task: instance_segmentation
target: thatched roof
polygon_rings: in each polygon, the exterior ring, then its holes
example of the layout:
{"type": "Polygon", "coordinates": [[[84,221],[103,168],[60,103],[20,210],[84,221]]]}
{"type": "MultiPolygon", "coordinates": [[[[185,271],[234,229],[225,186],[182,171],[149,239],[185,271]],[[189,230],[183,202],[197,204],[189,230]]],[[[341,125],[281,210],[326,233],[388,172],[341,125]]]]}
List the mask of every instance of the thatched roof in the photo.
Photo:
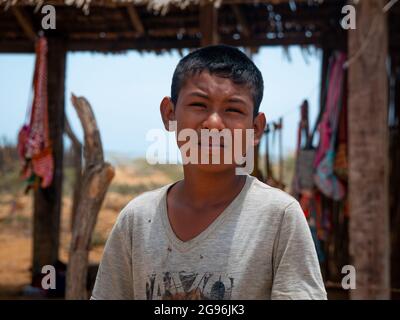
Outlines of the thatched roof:
{"type": "MultiPolygon", "coordinates": [[[[48,1],[34,0],[0,0],[0,52],[33,52],[33,38],[41,29],[41,20],[43,16],[38,8],[44,4],[54,4],[57,13],[56,30],[43,30],[48,37],[58,37],[64,39],[68,50],[75,51],[88,51],[115,52],[131,49],[161,52],[166,50],[199,47],[207,32],[214,28],[220,42],[238,46],[255,48],[266,45],[289,45],[293,44],[340,47],[346,47],[346,33],[340,26],[341,10],[346,0],[183,0],[52,0],[48,1]],[[208,13],[203,14],[204,5],[199,2],[213,4],[217,11],[217,21],[212,29],[208,25],[208,13]]],[[[391,19],[395,30],[400,19],[391,19]]],[[[393,11],[400,18],[399,9],[394,7],[393,11]]]]}
{"type": "MultiPolygon", "coordinates": [[[[168,9],[171,5],[183,9],[190,5],[198,4],[200,0],[117,0],[103,1],[81,0],[63,0],[59,3],[63,2],[67,6],[74,6],[78,8],[82,8],[88,14],[91,5],[94,1],[98,3],[96,5],[112,6],[113,4],[117,6],[126,4],[141,5],[146,5],[148,9],[157,12],[161,12],[166,13],[168,9]]],[[[44,1],[42,0],[0,0],[0,4],[4,2],[7,6],[11,6],[19,4],[28,4],[36,6],[39,5],[39,6],[43,5],[44,1]]],[[[210,0],[210,2],[216,2],[216,5],[218,5],[218,1],[210,0]]]]}
{"type": "MultiPolygon", "coordinates": [[[[71,6],[75,6],[78,8],[82,8],[85,10],[89,10],[91,4],[95,3],[95,2],[106,5],[114,4],[117,5],[129,4],[138,5],[146,5],[148,9],[165,14],[170,6],[174,6],[183,9],[187,8],[190,5],[198,5],[201,1],[205,2],[209,2],[213,3],[217,8],[222,4],[223,0],[104,0],[100,1],[86,0],[62,0],[66,5],[71,6]]],[[[37,5],[41,6],[45,2],[49,2],[42,0],[0,0],[0,4],[4,3],[8,5],[25,4],[37,5]]],[[[292,1],[290,0],[270,0],[269,3],[273,4],[277,4],[292,1]]],[[[254,0],[248,1],[231,1],[236,3],[243,2],[251,2],[255,4],[266,1],[254,0]]],[[[304,2],[304,1],[321,3],[325,0],[295,0],[298,2],[304,2]]]]}

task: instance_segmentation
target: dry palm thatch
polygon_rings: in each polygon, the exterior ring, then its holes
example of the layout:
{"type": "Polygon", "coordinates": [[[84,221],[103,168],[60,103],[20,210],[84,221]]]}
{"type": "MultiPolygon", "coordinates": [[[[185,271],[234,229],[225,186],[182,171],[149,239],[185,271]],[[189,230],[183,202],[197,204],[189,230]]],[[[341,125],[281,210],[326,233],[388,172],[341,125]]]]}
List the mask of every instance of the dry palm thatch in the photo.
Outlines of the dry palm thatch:
{"type": "MultiPolygon", "coordinates": [[[[76,6],[77,8],[81,8],[85,11],[88,12],[90,5],[96,2],[104,3],[104,5],[116,4],[114,5],[128,4],[130,3],[136,5],[147,5],[148,9],[157,12],[164,14],[168,11],[169,6],[172,5],[183,9],[192,4],[199,4],[201,0],[111,0],[107,1],[85,0],[63,0],[64,4],[68,6],[76,6]]],[[[0,0],[0,4],[6,4],[7,7],[15,5],[19,3],[30,5],[34,5],[39,7],[44,4],[44,0],[0,0]]],[[[221,0],[205,0],[209,2],[214,2],[217,7],[221,2],[221,0]]]]}
{"type": "MultiPolygon", "coordinates": [[[[219,7],[224,0],[60,0],[59,3],[63,3],[68,6],[75,6],[82,9],[86,12],[89,12],[90,5],[94,3],[109,5],[125,5],[130,3],[134,5],[147,5],[148,10],[151,10],[162,14],[163,15],[167,13],[170,6],[174,6],[183,9],[187,8],[190,5],[198,5],[201,3],[214,3],[214,7],[219,7]]],[[[18,4],[34,5],[40,7],[44,4],[44,0],[0,0],[0,4],[5,4],[7,9],[10,6],[18,4]]],[[[260,2],[275,4],[287,2],[291,0],[271,0],[267,1],[257,0],[242,1],[248,3],[262,3],[260,2]]],[[[306,2],[304,1],[319,3],[321,3],[325,0],[295,0],[295,2],[306,2]]],[[[240,0],[235,2],[240,3],[240,0]]]]}

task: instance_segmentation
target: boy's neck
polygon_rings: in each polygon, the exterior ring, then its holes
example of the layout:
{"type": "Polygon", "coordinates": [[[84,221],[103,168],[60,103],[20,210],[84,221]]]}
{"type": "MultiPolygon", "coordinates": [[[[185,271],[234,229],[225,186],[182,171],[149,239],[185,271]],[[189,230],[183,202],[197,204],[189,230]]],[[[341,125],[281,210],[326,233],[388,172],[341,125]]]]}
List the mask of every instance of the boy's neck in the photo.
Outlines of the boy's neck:
{"type": "Polygon", "coordinates": [[[184,199],[185,203],[187,201],[194,207],[203,207],[205,204],[210,205],[217,204],[232,200],[242,189],[246,181],[246,175],[236,175],[234,169],[230,171],[225,171],[216,173],[212,172],[204,172],[197,170],[192,170],[192,168],[184,168],[184,179],[178,192],[184,199]]]}

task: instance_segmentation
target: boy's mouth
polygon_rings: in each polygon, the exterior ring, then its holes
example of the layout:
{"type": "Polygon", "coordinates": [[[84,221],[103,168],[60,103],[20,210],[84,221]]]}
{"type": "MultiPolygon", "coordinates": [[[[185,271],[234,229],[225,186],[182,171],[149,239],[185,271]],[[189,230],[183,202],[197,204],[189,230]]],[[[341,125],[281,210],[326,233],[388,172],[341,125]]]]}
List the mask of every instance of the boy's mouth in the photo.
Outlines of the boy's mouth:
{"type": "Polygon", "coordinates": [[[198,144],[200,147],[205,148],[223,148],[225,147],[223,143],[217,143],[205,142],[201,142],[201,140],[198,144]]]}

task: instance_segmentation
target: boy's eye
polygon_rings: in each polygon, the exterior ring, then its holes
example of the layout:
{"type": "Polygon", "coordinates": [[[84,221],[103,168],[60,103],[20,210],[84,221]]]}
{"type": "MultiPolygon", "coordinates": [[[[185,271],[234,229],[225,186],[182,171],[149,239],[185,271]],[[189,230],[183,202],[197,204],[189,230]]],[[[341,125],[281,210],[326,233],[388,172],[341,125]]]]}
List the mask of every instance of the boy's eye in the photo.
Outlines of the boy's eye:
{"type": "Polygon", "coordinates": [[[193,106],[202,108],[206,108],[206,105],[203,103],[193,102],[195,103],[190,103],[189,106],[193,106]]]}
{"type": "Polygon", "coordinates": [[[233,112],[243,114],[242,110],[235,108],[229,108],[225,110],[228,112],[233,112]]]}

